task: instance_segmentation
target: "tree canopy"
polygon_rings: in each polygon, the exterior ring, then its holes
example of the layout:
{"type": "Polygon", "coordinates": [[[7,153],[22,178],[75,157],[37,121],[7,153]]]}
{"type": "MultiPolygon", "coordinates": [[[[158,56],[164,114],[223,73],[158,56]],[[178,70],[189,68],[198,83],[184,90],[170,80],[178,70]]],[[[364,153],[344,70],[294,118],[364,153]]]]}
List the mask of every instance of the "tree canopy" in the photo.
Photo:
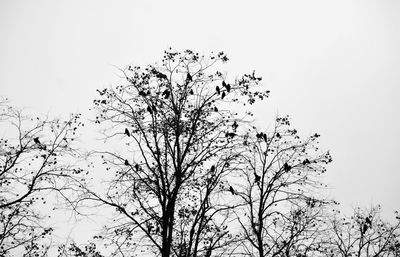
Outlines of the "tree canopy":
{"type": "Polygon", "coordinates": [[[50,193],[54,192],[63,197],[67,197],[72,187],[70,177],[82,171],[72,164],[77,157],[74,141],[77,136],[75,131],[82,125],[78,115],[72,115],[68,120],[52,119],[45,117],[30,117],[24,114],[22,110],[10,106],[6,99],[2,99],[0,107],[0,121],[2,128],[2,134],[8,136],[0,138],[0,256],[8,256],[14,249],[25,248],[25,256],[45,256],[50,246],[48,239],[53,229],[44,225],[45,216],[50,214],[39,211],[47,201],[50,193]]]}
{"type": "Polygon", "coordinates": [[[340,216],[336,209],[337,202],[325,197],[322,177],[332,159],[330,152],[319,149],[319,134],[304,135],[292,126],[289,116],[273,117],[271,129],[257,128],[252,104],[268,100],[269,93],[261,83],[262,79],[254,71],[233,77],[221,68],[229,59],[223,52],[204,55],[188,50],[178,52],[166,50],[160,63],[143,67],[129,66],[121,70],[124,82],[109,88],[97,89],[98,96],[93,101],[95,118],[92,122],[100,132],[104,143],[100,149],[87,149],[88,155],[77,154],[76,130],[83,126],[79,115],[74,115],[65,121],[47,118],[30,118],[3,102],[0,122],[9,124],[16,132],[0,139],[0,230],[0,256],[12,256],[14,249],[23,248],[26,256],[48,256],[52,228],[43,226],[44,213],[39,211],[39,205],[51,191],[61,196],[66,205],[81,215],[83,209],[111,212],[112,220],[103,226],[103,230],[85,245],[77,242],[58,245],[58,256],[153,256],[200,257],[223,256],[399,256],[400,221],[397,214],[395,223],[386,222],[379,217],[379,209],[356,209],[354,215],[349,218],[340,216]],[[88,172],[91,167],[105,171],[103,183],[93,184],[88,172]],[[88,161],[88,166],[78,166],[77,162],[88,161]]]}

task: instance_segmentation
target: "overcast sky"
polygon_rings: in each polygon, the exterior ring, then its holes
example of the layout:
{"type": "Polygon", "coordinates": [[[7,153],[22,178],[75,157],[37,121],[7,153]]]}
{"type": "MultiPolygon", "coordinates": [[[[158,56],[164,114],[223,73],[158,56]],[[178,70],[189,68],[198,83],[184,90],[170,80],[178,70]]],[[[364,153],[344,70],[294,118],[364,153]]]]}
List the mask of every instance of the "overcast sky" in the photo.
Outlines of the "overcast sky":
{"type": "Polygon", "coordinates": [[[118,68],[130,64],[142,65],[159,61],[164,50],[170,46],[179,50],[189,48],[204,54],[210,51],[225,51],[230,59],[229,64],[223,67],[231,77],[254,70],[263,77],[263,85],[271,91],[271,99],[257,107],[257,123],[266,126],[272,122],[275,114],[290,114],[296,128],[305,134],[317,132],[321,134],[322,148],[331,151],[334,161],[329,167],[326,179],[332,188],[331,195],[347,206],[382,204],[386,211],[400,210],[400,170],[398,164],[400,153],[400,24],[400,1],[338,1],[203,1],[37,1],[0,0],[0,95],[9,97],[14,105],[28,107],[37,112],[59,114],[79,111],[86,112],[96,94],[95,90],[118,83],[118,68]]]}

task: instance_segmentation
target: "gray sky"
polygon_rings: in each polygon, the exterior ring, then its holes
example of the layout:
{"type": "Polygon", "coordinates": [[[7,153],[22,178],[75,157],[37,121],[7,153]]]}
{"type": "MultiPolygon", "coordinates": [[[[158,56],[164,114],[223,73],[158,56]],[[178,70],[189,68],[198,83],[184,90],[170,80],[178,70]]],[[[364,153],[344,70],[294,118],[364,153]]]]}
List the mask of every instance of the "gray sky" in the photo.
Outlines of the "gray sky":
{"type": "Polygon", "coordinates": [[[233,79],[236,75],[254,70],[263,77],[263,85],[271,91],[271,97],[266,103],[257,106],[258,122],[265,125],[271,123],[275,114],[290,114],[294,124],[302,133],[320,132],[322,148],[331,150],[334,161],[329,167],[326,179],[332,188],[331,195],[347,206],[382,204],[384,209],[390,212],[400,208],[400,172],[397,163],[400,152],[400,103],[400,0],[361,1],[336,0],[332,1],[98,1],[41,1],[1,0],[0,5],[0,94],[9,97],[14,105],[29,107],[39,112],[56,114],[87,110],[96,94],[95,90],[118,82],[118,71],[114,66],[123,67],[128,64],[147,64],[160,60],[164,49],[170,46],[176,49],[192,49],[202,53],[224,50],[232,60],[224,68],[233,79]]]}

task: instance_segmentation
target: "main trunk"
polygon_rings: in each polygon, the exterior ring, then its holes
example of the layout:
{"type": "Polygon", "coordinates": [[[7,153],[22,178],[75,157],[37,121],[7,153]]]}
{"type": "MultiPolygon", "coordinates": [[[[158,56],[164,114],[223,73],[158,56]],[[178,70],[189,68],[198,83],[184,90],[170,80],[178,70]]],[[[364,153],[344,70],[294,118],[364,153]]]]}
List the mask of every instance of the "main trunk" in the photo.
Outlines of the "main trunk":
{"type": "Polygon", "coordinates": [[[172,242],[174,221],[174,215],[176,196],[175,198],[171,200],[167,206],[166,212],[164,213],[163,222],[163,229],[162,240],[163,238],[162,245],[162,257],[169,257],[171,253],[172,242]]]}

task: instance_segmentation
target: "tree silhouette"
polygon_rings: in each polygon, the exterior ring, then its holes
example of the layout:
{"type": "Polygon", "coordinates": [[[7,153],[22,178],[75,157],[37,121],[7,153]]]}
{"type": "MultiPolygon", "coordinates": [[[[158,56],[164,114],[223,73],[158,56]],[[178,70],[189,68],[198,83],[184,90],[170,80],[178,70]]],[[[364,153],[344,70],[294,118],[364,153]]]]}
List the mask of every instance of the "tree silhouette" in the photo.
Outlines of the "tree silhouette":
{"type": "Polygon", "coordinates": [[[362,257],[366,256],[400,256],[400,217],[396,211],[395,222],[392,224],[383,220],[380,216],[381,209],[379,205],[368,209],[355,208],[352,217],[341,216],[338,212],[330,218],[330,226],[329,234],[321,248],[322,256],[358,256],[362,257]]]}
{"type": "Polygon", "coordinates": [[[242,176],[245,183],[238,183],[238,196],[244,204],[245,208],[237,212],[238,218],[242,228],[246,242],[244,246],[244,253],[253,256],[297,256],[301,254],[308,256],[316,243],[315,239],[321,228],[320,224],[323,220],[325,205],[330,203],[315,194],[323,185],[318,177],[326,170],[325,165],[332,161],[329,152],[322,153],[318,151],[317,143],[318,133],[302,140],[298,135],[297,130],[290,127],[289,117],[276,117],[276,122],[272,131],[261,132],[253,131],[244,138],[244,143],[248,148],[243,161],[245,165],[242,176]]]}
{"type": "Polygon", "coordinates": [[[116,172],[105,192],[98,192],[85,185],[83,200],[90,200],[116,209],[117,213],[113,225],[105,228],[108,234],[116,247],[116,252],[130,252],[135,249],[165,256],[209,256],[230,251],[231,242],[238,240],[234,233],[229,231],[233,210],[238,203],[229,203],[230,195],[226,177],[240,166],[240,157],[243,149],[236,127],[247,122],[250,112],[235,111],[240,106],[252,104],[258,99],[263,100],[268,96],[268,92],[258,91],[257,86],[261,79],[253,74],[247,74],[230,82],[221,71],[216,70],[216,64],[229,61],[224,53],[212,54],[208,57],[187,50],[182,53],[166,51],[160,66],[149,66],[143,69],[129,66],[124,72],[127,83],[110,89],[99,90],[100,98],[94,101],[98,113],[95,122],[102,125],[105,138],[111,145],[119,143],[119,151],[105,151],[100,153],[108,170],[116,172]]]}
{"type": "MultiPolygon", "coordinates": [[[[74,116],[67,121],[44,119],[38,117],[32,118],[24,115],[21,110],[12,107],[3,99],[0,106],[0,122],[4,138],[0,138],[0,256],[8,256],[14,251],[20,252],[25,251],[24,256],[42,256],[46,255],[49,245],[44,239],[52,232],[53,228],[44,226],[43,222],[45,217],[39,210],[41,205],[46,203],[48,193],[54,190],[64,195],[69,188],[69,183],[67,179],[73,172],[66,158],[73,157],[75,151],[72,147],[72,141],[76,138],[75,133],[77,127],[82,125],[79,121],[79,116],[74,116]]],[[[75,173],[80,172],[76,168],[75,173]]]]}
{"type": "MultiPolygon", "coordinates": [[[[150,256],[203,257],[220,256],[297,257],[316,256],[399,256],[399,225],[391,225],[378,219],[376,210],[368,213],[357,212],[351,222],[342,222],[335,213],[329,211],[337,203],[324,198],[321,189],[325,186],[319,179],[332,159],[329,153],[318,149],[318,134],[300,138],[296,129],[292,128],[288,116],[276,118],[272,130],[261,131],[256,127],[249,106],[268,97],[269,91],[260,91],[260,78],[253,72],[231,80],[218,66],[229,60],[223,52],[206,56],[191,51],[177,52],[170,50],[165,53],[160,64],[150,65],[143,68],[130,66],[122,70],[124,83],[114,87],[97,90],[99,96],[94,101],[95,118],[93,122],[99,127],[104,139],[101,150],[91,151],[88,156],[89,166],[104,168],[106,172],[102,184],[93,184],[88,176],[77,179],[69,174],[68,180],[76,191],[78,198],[67,197],[68,202],[76,211],[78,207],[87,207],[94,212],[112,210],[111,222],[105,224],[101,234],[95,236],[94,241],[87,244],[74,243],[59,246],[59,256],[150,256]],[[96,242],[104,244],[107,254],[102,254],[96,242]]],[[[50,151],[52,146],[47,139],[39,135],[32,135],[29,146],[40,152],[50,151]]],[[[83,169],[75,169],[79,174],[83,169]]]]}

